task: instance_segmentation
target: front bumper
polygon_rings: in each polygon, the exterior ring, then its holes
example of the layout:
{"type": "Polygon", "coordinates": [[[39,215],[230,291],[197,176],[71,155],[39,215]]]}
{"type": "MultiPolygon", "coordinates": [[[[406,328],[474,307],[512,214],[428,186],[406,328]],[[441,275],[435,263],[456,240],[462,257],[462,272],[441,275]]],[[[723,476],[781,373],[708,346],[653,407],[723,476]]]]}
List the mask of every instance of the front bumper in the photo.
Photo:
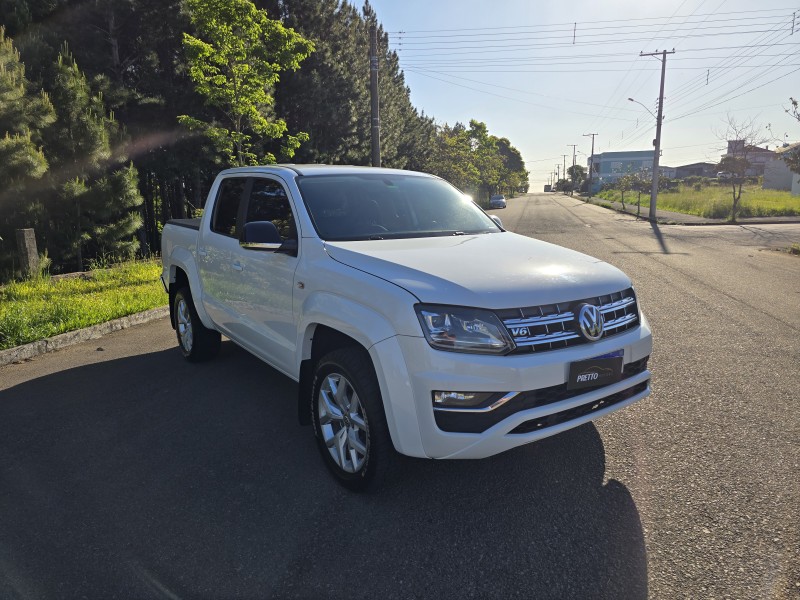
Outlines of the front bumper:
{"type": "Polygon", "coordinates": [[[649,395],[651,375],[644,362],[652,351],[652,336],[646,320],[643,316],[640,326],[596,343],[535,354],[500,356],[462,354],[433,350],[423,338],[399,336],[382,341],[370,350],[376,365],[393,440],[398,451],[407,455],[432,458],[484,458],[583,424],[625,407],[649,395]],[[459,421],[450,417],[438,425],[431,399],[432,390],[521,393],[503,405],[500,419],[493,417],[482,422],[476,431],[456,431],[459,421]],[[557,389],[567,381],[570,363],[617,351],[622,349],[627,376],[619,382],[560,399],[556,396],[546,403],[522,401],[533,396],[529,392],[546,388],[557,389]]]}

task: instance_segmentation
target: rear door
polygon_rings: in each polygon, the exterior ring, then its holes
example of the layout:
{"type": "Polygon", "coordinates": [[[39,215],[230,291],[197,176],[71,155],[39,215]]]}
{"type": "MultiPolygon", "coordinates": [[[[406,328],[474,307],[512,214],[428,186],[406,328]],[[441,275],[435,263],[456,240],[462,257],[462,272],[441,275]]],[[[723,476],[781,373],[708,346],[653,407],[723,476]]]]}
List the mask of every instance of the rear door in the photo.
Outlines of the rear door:
{"type": "Polygon", "coordinates": [[[237,329],[238,316],[235,306],[235,295],[231,287],[240,283],[241,264],[237,262],[236,256],[239,249],[240,214],[243,210],[249,183],[248,177],[225,177],[220,183],[207,230],[201,231],[198,241],[197,256],[198,264],[203,290],[202,298],[205,309],[216,325],[228,334],[237,329]]]}

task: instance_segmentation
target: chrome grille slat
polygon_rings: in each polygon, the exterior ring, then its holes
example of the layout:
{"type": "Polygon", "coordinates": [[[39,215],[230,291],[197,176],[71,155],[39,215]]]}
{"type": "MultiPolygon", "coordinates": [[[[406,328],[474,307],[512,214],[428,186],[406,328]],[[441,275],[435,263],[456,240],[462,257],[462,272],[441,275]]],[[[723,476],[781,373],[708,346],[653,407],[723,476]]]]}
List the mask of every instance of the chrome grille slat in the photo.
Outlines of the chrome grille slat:
{"type": "Polygon", "coordinates": [[[638,323],[638,306],[633,290],[630,288],[622,291],[568,303],[532,306],[502,311],[501,319],[511,335],[511,328],[517,330],[516,336],[512,335],[518,349],[513,352],[541,352],[588,343],[587,339],[578,331],[573,310],[577,305],[585,303],[597,306],[600,312],[605,318],[603,339],[626,331],[638,323]]]}
{"type": "Polygon", "coordinates": [[[570,312],[544,317],[536,317],[512,319],[504,320],[504,324],[508,327],[517,326],[528,326],[547,325],[574,320],[574,315],[570,312]]]}
{"type": "Polygon", "coordinates": [[[519,346],[529,346],[564,341],[580,337],[577,333],[569,331],[557,331],[527,338],[515,338],[515,343],[519,346]]]}
{"type": "Polygon", "coordinates": [[[607,331],[612,329],[616,329],[620,327],[630,323],[634,321],[638,318],[636,314],[628,314],[613,320],[605,322],[604,329],[607,331]]]}
{"type": "Polygon", "coordinates": [[[635,298],[626,298],[614,302],[600,306],[601,313],[605,314],[605,313],[623,309],[635,303],[635,298]]]}

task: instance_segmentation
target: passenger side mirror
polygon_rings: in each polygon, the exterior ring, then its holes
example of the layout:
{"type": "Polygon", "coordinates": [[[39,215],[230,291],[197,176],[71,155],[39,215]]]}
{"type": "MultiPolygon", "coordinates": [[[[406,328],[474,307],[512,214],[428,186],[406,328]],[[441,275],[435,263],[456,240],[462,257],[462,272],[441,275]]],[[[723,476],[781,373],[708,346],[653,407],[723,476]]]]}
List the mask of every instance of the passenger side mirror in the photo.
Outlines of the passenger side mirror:
{"type": "Polygon", "coordinates": [[[497,224],[497,226],[503,229],[503,225],[501,220],[498,216],[492,215],[490,215],[491,219],[497,224]]]}

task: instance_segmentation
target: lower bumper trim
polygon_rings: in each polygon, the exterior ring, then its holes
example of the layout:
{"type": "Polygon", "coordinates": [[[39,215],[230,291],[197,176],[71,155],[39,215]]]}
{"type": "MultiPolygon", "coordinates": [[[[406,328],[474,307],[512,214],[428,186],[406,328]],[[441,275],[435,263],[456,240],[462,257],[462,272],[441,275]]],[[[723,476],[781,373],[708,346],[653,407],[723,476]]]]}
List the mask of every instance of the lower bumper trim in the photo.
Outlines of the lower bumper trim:
{"type": "Polygon", "coordinates": [[[615,394],[566,410],[523,422],[508,433],[508,435],[521,434],[526,434],[562,424],[608,408],[624,401],[646,390],[649,384],[649,379],[636,385],[615,394]]]}

